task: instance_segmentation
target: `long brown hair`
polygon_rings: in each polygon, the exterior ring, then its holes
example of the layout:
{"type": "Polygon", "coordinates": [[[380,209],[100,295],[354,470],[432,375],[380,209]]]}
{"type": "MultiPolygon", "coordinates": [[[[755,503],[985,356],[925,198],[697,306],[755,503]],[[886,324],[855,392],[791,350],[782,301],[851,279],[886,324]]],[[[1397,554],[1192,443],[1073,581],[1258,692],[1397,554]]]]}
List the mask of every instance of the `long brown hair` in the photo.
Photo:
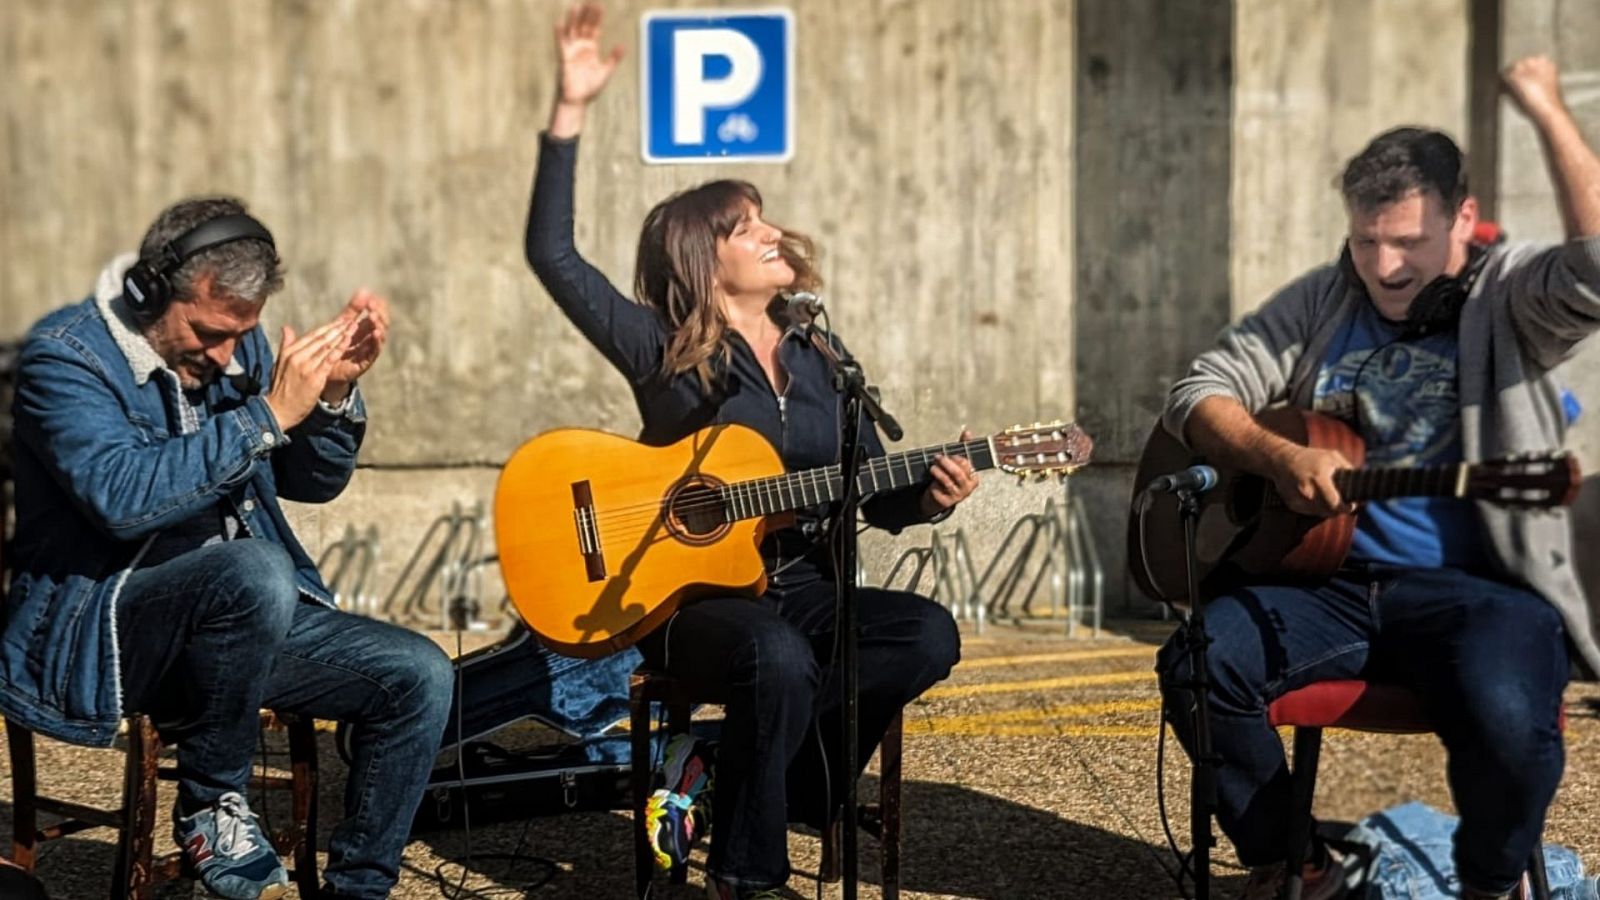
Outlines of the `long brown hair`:
{"type": "MultiPolygon", "coordinates": [[[[718,240],[728,238],[742,217],[747,203],[761,210],[762,197],[753,184],[738,180],[717,180],[674,194],[656,205],[645,218],[639,241],[634,289],[637,302],[657,309],[672,329],[660,373],[666,379],[694,371],[707,394],[714,390],[715,362],[726,359],[727,320],[712,293],[718,240]]],[[[822,284],[814,265],[815,248],[811,238],[776,225],[781,232],[778,251],[796,274],[791,290],[812,292],[822,284]]]]}

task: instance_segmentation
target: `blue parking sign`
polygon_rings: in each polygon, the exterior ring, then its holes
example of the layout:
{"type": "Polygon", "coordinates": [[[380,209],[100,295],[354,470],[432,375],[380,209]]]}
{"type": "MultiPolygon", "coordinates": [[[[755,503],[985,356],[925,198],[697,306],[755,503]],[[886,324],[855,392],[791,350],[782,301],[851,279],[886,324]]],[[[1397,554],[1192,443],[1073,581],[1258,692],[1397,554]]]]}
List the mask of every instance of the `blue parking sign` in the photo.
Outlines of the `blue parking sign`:
{"type": "Polygon", "coordinates": [[[793,155],[794,22],[790,9],[752,11],[651,11],[641,21],[642,152],[646,162],[785,162],[793,155]]]}

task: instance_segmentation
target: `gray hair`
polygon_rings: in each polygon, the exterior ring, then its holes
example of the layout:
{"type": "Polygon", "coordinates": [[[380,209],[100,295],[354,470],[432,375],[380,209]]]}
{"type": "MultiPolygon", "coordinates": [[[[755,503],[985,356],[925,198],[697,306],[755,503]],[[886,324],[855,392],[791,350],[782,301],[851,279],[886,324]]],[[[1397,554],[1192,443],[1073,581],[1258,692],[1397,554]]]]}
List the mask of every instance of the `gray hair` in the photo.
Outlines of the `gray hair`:
{"type": "MultiPolygon", "coordinates": [[[[214,278],[212,292],[219,296],[254,304],[260,303],[283,287],[283,274],[280,260],[272,244],[256,239],[243,239],[212,247],[186,260],[170,277],[174,301],[188,301],[194,299],[196,282],[209,275],[214,278]]],[[[157,261],[168,245],[204,222],[232,214],[248,214],[244,204],[231,196],[188,198],[165,209],[150,227],[140,244],[140,260],[157,261]]]]}

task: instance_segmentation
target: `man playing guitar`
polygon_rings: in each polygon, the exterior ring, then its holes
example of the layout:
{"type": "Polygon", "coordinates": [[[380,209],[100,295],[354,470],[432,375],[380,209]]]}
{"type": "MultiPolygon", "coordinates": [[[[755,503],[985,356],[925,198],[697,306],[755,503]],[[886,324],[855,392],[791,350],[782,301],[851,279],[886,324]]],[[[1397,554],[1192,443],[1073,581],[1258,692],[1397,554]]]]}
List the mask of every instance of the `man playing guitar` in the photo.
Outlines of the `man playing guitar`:
{"type": "MultiPolygon", "coordinates": [[[[1344,258],[1303,275],[1221,337],[1173,388],[1162,421],[1169,432],[1209,459],[1267,477],[1294,511],[1323,516],[1352,511],[1333,478],[1351,463],[1340,453],[1296,444],[1259,425],[1254,414],[1280,404],[1345,420],[1367,444],[1369,461],[1400,466],[1468,461],[1559,447],[1567,423],[1559,387],[1549,374],[1600,322],[1600,161],[1582,138],[1561,96],[1556,66],[1545,58],[1529,58],[1506,70],[1504,86],[1540,133],[1563,216],[1568,241],[1552,247],[1474,245],[1477,203],[1468,195],[1465,160],[1454,142],[1437,131],[1403,127],[1380,135],[1346,165],[1341,185],[1350,227],[1344,258]]],[[[1267,583],[1226,589],[1205,608],[1211,676],[1210,727],[1218,757],[1218,821],[1251,871],[1244,897],[1274,898],[1284,880],[1291,789],[1282,744],[1265,717],[1271,700],[1314,681],[1360,676],[1397,681],[1414,689],[1426,703],[1449,755],[1448,779],[1462,820],[1453,850],[1465,898],[1513,897],[1561,776],[1564,760],[1557,715],[1572,660],[1600,672],[1600,649],[1576,580],[1565,513],[1530,516],[1450,498],[1417,498],[1363,504],[1348,564],[1324,584],[1267,583]]],[[[1187,650],[1181,632],[1165,645],[1158,660],[1169,717],[1185,747],[1194,748],[1187,650]]],[[[1326,850],[1318,846],[1306,870],[1303,897],[1319,900],[1337,891],[1326,850]]]]}

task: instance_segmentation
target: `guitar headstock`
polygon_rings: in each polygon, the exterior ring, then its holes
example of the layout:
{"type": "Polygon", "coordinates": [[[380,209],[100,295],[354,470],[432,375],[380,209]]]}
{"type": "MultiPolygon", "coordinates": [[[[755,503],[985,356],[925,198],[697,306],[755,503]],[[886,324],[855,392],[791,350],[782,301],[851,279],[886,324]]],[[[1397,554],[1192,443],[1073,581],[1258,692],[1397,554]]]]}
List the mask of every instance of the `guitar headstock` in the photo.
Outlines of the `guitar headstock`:
{"type": "Polygon", "coordinates": [[[990,437],[994,450],[996,467],[1010,474],[1026,477],[1031,474],[1041,478],[1067,475],[1089,462],[1092,454],[1093,439],[1076,424],[1057,421],[1048,423],[1035,423],[1030,426],[1015,426],[990,437]]]}
{"type": "Polygon", "coordinates": [[[1569,505],[1575,500],[1581,484],[1581,473],[1576,459],[1569,453],[1553,454],[1528,454],[1474,463],[1468,467],[1466,496],[1505,506],[1523,508],[1546,508],[1569,505]]]}

